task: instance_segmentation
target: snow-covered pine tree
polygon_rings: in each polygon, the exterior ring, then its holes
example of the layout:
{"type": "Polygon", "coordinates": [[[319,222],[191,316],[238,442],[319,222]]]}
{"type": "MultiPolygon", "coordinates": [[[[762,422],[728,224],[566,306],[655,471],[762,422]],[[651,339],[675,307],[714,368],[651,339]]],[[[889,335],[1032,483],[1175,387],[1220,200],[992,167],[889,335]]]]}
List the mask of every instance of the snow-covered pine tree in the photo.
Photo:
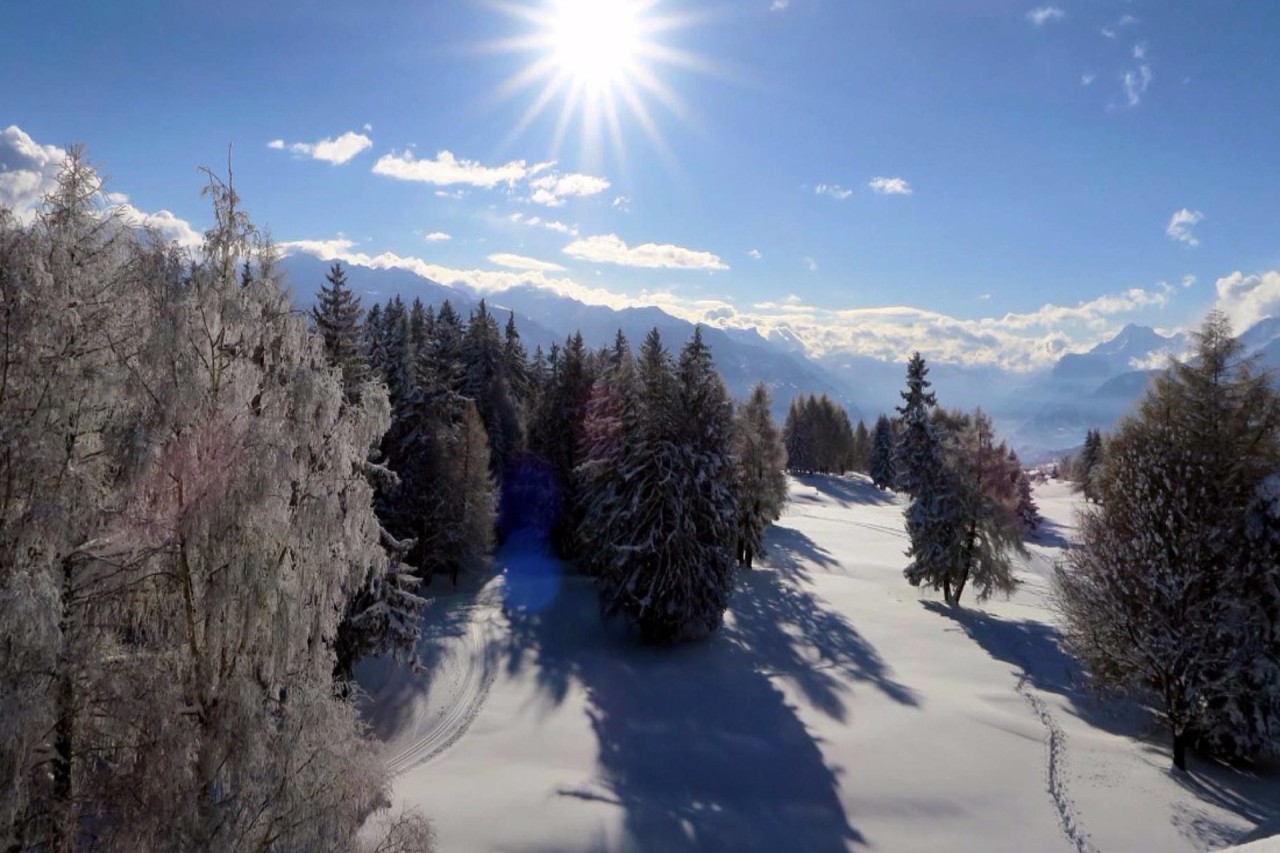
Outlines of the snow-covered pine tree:
{"type": "Polygon", "coordinates": [[[577,523],[574,539],[575,556],[579,566],[587,575],[600,575],[607,571],[611,560],[620,544],[618,537],[627,528],[618,519],[628,508],[624,506],[626,487],[622,475],[622,463],[630,441],[635,440],[638,393],[635,362],[624,334],[619,330],[611,353],[602,373],[595,381],[586,407],[583,426],[583,460],[575,469],[575,491],[582,501],[583,511],[577,523]]]}
{"type": "Polygon", "coordinates": [[[620,468],[622,474],[611,553],[600,579],[603,610],[608,614],[624,613],[637,624],[647,641],[665,643],[714,631],[721,623],[731,589],[734,558],[734,520],[737,498],[732,455],[732,406],[698,330],[683,350],[678,367],[674,368],[655,328],[646,338],[638,362],[639,400],[620,468]]]}
{"type": "Polygon", "coordinates": [[[1022,466],[1021,461],[1014,450],[1010,449],[1007,458],[1010,475],[1017,492],[1017,513],[1027,534],[1034,533],[1039,527],[1043,520],[1034,498],[1032,483],[1026,471],[1022,466]]]}
{"type": "Polygon", "coordinates": [[[933,447],[937,442],[937,437],[930,434],[930,420],[936,401],[934,393],[928,390],[932,383],[927,380],[928,368],[923,357],[916,351],[908,362],[907,375],[907,389],[900,393],[904,404],[897,408],[902,426],[900,438],[896,448],[894,464],[897,481],[896,489],[912,496],[916,494],[928,473],[926,466],[935,464],[933,447]]]}
{"type": "Polygon", "coordinates": [[[1104,448],[1101,432],[1095,429],[1087,430],[1085,441],[1077,465],[1078,484],[1085,497],[1086,502],[1097,500],[1097,482],[1101,475],[1100,467],[1103,461],[1104,448]]]}
{"type": "Polygon", "coordinates": [[[335,261],[326,275],[326,284],[321,286],[316,305],[312,312],[316,327],[323,340],[330,363],[342,372],[345,394],[352,399],[367,376],[367,365],[360,352],[360,334],[362,311],[359,298],[348,287],[345,273],[340,262],[335,261]]]}
{"type": "Polygon", "coordinates": [[[763,539],[768,526],[779,518],[787,499],[786,450],[778,429],[771,416],[772,399],[765,383],[756,383],[748,400],[738,411],[733,449],[736,460],[739,499],[737,517],[737,560],[740,565],[751,568],[755,557],[764,551],[763,539]]]}
{"type": "Polygon", "coordinates": [[[488,311],[485,301],[481,300],[471,317],[462,344],[462,357],[465,368],[462,393],[473,401],[484,424],[490,444],[490,456],[494,474],[501,478],[508,459],[522,450],[519,413],[508,383],[504,348],[495,317],[488,311]]]}
{"type": "Polygon", "coordinates": [[[875,425],[870,466],[870,475],[875,486],[881,489],[888,489],[893,487],[896,481],[895,464],[896,453],[893,426],[889,418],[883,414],[878,417],[875,425]]]}
{"type": "Polygon", "coordinates": [[[1280,402],[1268,376],[1240,357],[1241,347],[1223,316],[1214,312],[1196,335],[1196,349],[1188,364],[1175,363],[1153,383],[1137,414],[1122,423],[1110,440],[1097,486],[1098,503],[1081,514],[1081,546],[1068,552],[1067,565],[1056,573],[1057,602],[1064,616],[1064,640],[1085,663],[1098,687],[1150,695],[1173,738],[1173,765],[1185,770],[1187,747],[1198,741],[1207,747],[1253,754],[1275,749],[1274,698],[1277,689],[1266,660],[1275,661],[1274,599],[1259,590],[1274,573],[1252,561],[1267,550],[1268,480],[1280,464],[1280,402]]]}

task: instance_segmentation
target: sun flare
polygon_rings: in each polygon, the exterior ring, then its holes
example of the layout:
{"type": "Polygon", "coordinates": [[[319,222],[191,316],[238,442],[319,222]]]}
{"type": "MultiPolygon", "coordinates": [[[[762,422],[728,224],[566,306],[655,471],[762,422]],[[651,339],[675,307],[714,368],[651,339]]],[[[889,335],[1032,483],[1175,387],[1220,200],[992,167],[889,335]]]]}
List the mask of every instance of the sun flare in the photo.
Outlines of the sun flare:
{"type": "Polygon", "coordinates": [[[629,114],[658,149],[667,150],[651,108],[655,104],[687,119],[685,104],[659,74],[663,66],[705,71],[709,65],[696,55],[661,42],[662,37],[693,25],[692,17],[659,11],[662,0],[542,0],[536,5],[499,2],[499,9],[528,25],[527,34],[494,45],[501,52],[518,52],[530,55],[530,62],[503,84],[498,94],[502,101],[528,91],[533,98],[510,134],[508,142],[521,135],[543,115],[560,107],[550,151],[558,152],[572,124],[580,124],[585,151],[597,157],[606,131],[617,154],[624,155],[625,116],[629,114]]]}
{"type": "Polygon", "coordinates": [[[556,0],[549,33],[555,59],[561,70],[579,84],[591,88],[607,88],[625,79],[636,59],[640,40],[641,28],[638,5],[630,0],[556,0]]]}

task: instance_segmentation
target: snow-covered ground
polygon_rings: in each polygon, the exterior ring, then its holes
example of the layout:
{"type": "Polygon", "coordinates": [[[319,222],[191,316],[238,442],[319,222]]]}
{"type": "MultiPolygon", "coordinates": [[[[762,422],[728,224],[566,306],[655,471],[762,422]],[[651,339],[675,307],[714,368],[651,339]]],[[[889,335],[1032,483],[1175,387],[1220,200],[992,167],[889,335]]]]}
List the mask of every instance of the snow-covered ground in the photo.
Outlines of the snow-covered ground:
{"type": "Polygon", "coordinates": [[[1097,703],[1083,687],[1071,660],[1059,651],[1046,593],[1052,566],[1071,537],[1075,499],[1063,483],[1042,484],[1035,495],[1048,522],[1020,572],[1022,586],[1010,600],[972,601],[956,612],[905,584],[901,505],[860,478],[793,479],[790,506],[770,534],[766,566],[741,574],[724,630],[707,642],[668,649],[642,647],[620,626],[602,626],[592,585],[526,541],[508,542],[490,579],[436,600],[427,614],[422,672],[414,676],[376,661],[358,671],[369,698],[369,714],[396,770],[395,804],[419,806],[436,824],[441,850],[985,850],[1180,851],[1220,847],[1280,828],[1280,774],[1239,773],[1192,756],[1190,775],[1173,775],[1164,738],[1137,708],[1097,703]]]}

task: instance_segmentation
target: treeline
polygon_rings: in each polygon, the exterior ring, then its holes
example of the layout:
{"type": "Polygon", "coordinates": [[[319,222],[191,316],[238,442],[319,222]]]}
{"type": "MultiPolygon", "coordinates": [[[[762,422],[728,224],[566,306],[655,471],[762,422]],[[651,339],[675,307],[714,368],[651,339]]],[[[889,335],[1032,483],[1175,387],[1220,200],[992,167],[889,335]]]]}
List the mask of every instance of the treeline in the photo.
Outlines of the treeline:
{"type": "Polygon", "coordinates": [[[1137,410],[1108,437],[1091,431],[1074,469],[1089,502],[1080,517],[1080,546],[1070,550],[1054,581],[1067,645],[1084,662],[1095,684],[1104,690],[1140,696],[1158,710],[1172,738],[1174,767],[1186,770],[1187,750],[1195,746],[1214,756],[1255,759],[1280,754],[1280,402],[1271,375],[1247,358],[1224,317],[1214,312],[1196,335],[1196,348],[1188,363],[1174,363],[1155,381],[1137,410]]]}
{"type": "MultiPolygon", "coordinates": [[[[502,330],[483,300],[464,322],[447,300],[435,308],[394,298],[363,317],[339,264],[333,265],[314,315],[329,352],[350,383],[371,374],[384,380],[392,403],[392,424],[381,444],[386,475],[377,481],[376,510],[409,569],[427,581],[444,571],[456,582],[459,573],[480,566],[494,543],[495,521],[500,535],[540,539],[598,579],[604,612],[629,616],[649,640],[666,642],[716,629],[726,607],[735,563],[749,566],[761,549],[765,527],[779,516],[785,497],[785,448],[769,414],[770,396],[762,384],[736,409],[715,369],[699,328],[674,358],[653,330],[636,356],[620,331],[612,347],[588,351],[580,334],[528,357],[512,315],[502,330]]],[[[358,603],[388,613],[398,608],[370,591],[358,603]]],[[[378,647],[376,634],[343,645],[355,653],[378,647]]]]}

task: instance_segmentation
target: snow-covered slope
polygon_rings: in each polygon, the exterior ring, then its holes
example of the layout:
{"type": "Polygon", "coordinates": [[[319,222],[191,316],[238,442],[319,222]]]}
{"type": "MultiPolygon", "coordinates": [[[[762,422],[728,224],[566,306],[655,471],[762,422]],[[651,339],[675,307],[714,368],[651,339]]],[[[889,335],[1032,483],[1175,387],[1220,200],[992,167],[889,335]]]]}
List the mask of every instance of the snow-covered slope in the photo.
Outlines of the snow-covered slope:
{"type": "Polygon", "coordinates": [[[1074,664],[1059,649],[1046,595],[1052,564],[1072,535],[1073,497],[1065,485],[1051,483],[1036,492],[1048,522],[1019,575],[1024,585],[1011,599],[951,610],[905,584],[901,504],[856,478],[793,480],[790,507],[771,533],[768,566],[741,574],[724,631],[706,643],[667,649],[642,648],[625,630],[601,625],[591,585],[526,541],[509,544],[490,579],[439,599],[429,614],[423,674],[408,677],[375,661],[359,673],[370,696],[369,714],[399,771],[395,802],[418,805],[435,820],[442,850],[985,850],[1199,851],[1242,840],[1255,826],[1280,817],[1280,778],[1243,775],[1194,758],[1190,776],[1170,774],[1168,749],[1139,708],[1098,705],[1080,686],[1074,664]]]}

